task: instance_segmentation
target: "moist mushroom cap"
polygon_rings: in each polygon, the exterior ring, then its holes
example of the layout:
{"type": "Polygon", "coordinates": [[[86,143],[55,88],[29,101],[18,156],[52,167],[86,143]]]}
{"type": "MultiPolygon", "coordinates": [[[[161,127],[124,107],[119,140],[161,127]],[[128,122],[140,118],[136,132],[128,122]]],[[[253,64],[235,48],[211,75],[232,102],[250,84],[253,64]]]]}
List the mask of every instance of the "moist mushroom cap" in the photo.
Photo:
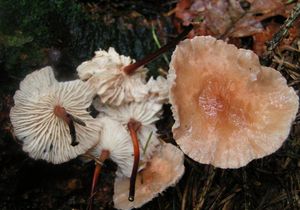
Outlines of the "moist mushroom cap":
{"type": "Polygon", "coordinates": [[[287,86],[285,78],[274,69],[260,65],[258,57],[251,50],[238,49],[234,46],[212,37],[196,37],[190,40],[185,40],[178,45],[172,56],[168,78],[170,86],[170,101],[172,105],[173,114],[176,122],[173,127],[174,138],[184,152],[193,159],[201,163],[209,164],[223,168],[237,168],[245,165],[254,159],[263,157],[276,151],[288,136],[291,124],[294,119],[298,109],[298,97],[293,89],[287,86]]]}
{"type": "Polygon", "coordinates": [[[145,169],[140,172],[139,173],[136,180],[136,187],[135,200],[132,202],[128,201],[128,196],[129,184],[130,180],[127,178],[116,178],[115,183],[113,200],[114,202],[115,208],[125,210],[129,209],[138,208],[150,201],[157,196],[167,188],[176,184],[182,176],[184,172],[184,163],[183,165],[184,156],[182,152],[177,148],[170,144],[163,144],[161,148],[154,154],[152,159],[150,160],[145,169]]]}
{"type": "Polygon", "coordinates": [[[23,144],[23,150],[29,154],[29,156],[35,159],[42,159],[56,164],[65,162],[85,152],[97,143],[99,128],[93,119],[86,110],[90,105],[94,94],[89,85],[79,80],[58,83],[55,79],[51,67],[47,67],[27,75],[20,85],[20,90],[17,91],[14,97],[15,105],[10,112],[10,118],[16,135],[23,144]],[[75,123],[77,141],[80,143],[76,146],[71,146],[71,138],[68,126],[65,122],[54,114],[54,109],[57,105],[63,107],[68,113],[84,122],[86,126],[79,125],[75,123]]]}

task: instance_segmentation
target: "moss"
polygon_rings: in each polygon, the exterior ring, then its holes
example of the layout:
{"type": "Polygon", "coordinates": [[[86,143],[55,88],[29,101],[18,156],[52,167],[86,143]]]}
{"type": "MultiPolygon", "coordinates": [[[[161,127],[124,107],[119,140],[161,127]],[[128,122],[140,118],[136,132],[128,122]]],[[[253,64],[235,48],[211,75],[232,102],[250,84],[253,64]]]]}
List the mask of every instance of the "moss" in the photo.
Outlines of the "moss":
{"type": "MultiPolygon", "coordinates": [[[[92,57],[94,51],[100,48],[107,49],[111,46],[115,47],[118,52],[139,59],[156,49],[151,33],[151,24],[144,16],[138,13],[133,14],[129,11],[120,12],[113,15],[104,12],[94,13],[90,12],[86,5],[75,1],[53,0],[2,0],[0,3],[0,41],[1,57],[0,64],[3,68],[1,74],[5,74],[8,78],[12,78],[16,83],[28,73],[43,66],[53,64],[49,56],[49,52],[54,49],[63,53],[62,61],[64,67],[63,72],[66,69],[74,73],[76,66],[83,61],[92,57]]],[[[152,74],[156,74],[156,69],[161,61],[161,59],[149,65],[152,74]]],[[[8,84],[1,83],[2,90],[8,84]]]]}

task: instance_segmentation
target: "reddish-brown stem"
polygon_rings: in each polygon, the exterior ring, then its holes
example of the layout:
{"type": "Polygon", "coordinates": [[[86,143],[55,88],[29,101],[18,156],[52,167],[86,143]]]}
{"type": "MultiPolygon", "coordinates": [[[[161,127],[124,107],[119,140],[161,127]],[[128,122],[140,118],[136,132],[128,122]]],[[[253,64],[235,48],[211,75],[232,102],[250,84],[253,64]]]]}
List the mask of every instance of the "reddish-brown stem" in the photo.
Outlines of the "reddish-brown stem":
{"type": "Polygon", "coordinates": [[[67,123],[69,123],[70,119],[67,115],[68,115],[68,114],[65,109],[65,108],[58,105],[57,104],[54,108],[54,114],[58,117],[60,118],[67,123]]]}
{"type": "Polygon", "coordinates": [[[185,38],[192,29],[193,27],[194,26],[190,24],[189,26],[185,27],[182,33],[181,33],[174,39],[170,42],[159,49],[157,51],[134,63],[126,66],[121,69],[128,75],[130,75],[134,73],[136,69],[137,69],[142,66],[145,65],[151,61],[155,59],[162,54],[171,48],[176,46],[181,40],[185,38]]]}
{"type": "Polygon", "coordinates": [[[92,210],[93,204],[93,198],[95,194],[95,189],[98,183],[98,179],[101,172],[102,165],[103,165],[104,161],[109,158],[110,152],[107,150],[102,150],[101,154],[100,155],[99,159],[99,163],[95,163],[97,164],[96,165],[94,171],[92,183],[90,198],[89,200],[88,207],[87,209],[92,210]],[[101,164],[99,164],[100,163],[103,163],[101,164]]]}
{"type": "Polygon", "coordinates": [[[139,143],[137,135],[137,131],[141,124],[135,121],[132,120],[127,124],[133,144],[134,150],[134,162],[130,179],[130,184],[128,200],[131,202],[133,202],[134,201],[135,191],[136,176],[137,176],[138,169],[140,157],[139,143]]]}
{"type": "Polygon", "coordinates": [[[82,120],[76,118],[67,112],[64,107],[58,105],[54,107],[54,114],[58,117],[60,118],[68,125],[70,134],[71,136],[71,145],[74,146],[78,145],[80,143],[76,141],[76,132],[74,122],[75,122],[83,126],[85,126],[85,123],[81,121],[82,120]]]}

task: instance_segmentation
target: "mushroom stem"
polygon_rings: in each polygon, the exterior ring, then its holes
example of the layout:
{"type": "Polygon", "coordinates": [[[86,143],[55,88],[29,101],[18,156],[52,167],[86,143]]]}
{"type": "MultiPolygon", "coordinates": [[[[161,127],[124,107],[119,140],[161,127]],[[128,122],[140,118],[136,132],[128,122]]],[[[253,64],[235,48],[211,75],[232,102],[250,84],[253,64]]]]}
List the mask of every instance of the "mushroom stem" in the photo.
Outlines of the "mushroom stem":
{"type": "Polygon", "coordinates": [[[137,135],[137,131],[139,128],[141,124],[140,123],[133,120],[130,120],[127,125],[128,127],[133,144],[134,150],[134,162],[130,179],[130,184],[128,200],[131,202],[133,202],[134,201],[135,191],[136,176],[137,176],[138,169],[140,157],[139,143],[137,135]]]}
{"type": "Polygon", "coordinates": [[[136,62],[123,67],[123,71],[128,75],[134,74],[135,70],[144,65],[155,59],[162,54],[171,48],[176,46],[180,41],[186,37],[191,30],[192,30],[193,26],[192,24],[191,24],[184,28],[184,29],[182,33],[181,33],[174,39],[173,40],[162,47],[155,52],[136,62]]]}
{"type": "Polygon", "coordinates": [[[97,186],[99,175],[100,175],[102,166],[105,160],[109,158],[110,152],[107,150],[102,150],[102,151],[97,162],[95,162],[96,164],[94,171],[92,183],[90,198],[87,209],[89,209],[91,210],[93,205],[93,198],[95,194],[95,187],[97,186]]]}
{"type": "Polygon", "coordinates": [[[57,104],[54,108],[54,114],[58,117],[60,118],[68,125],[71,137],[71,145],[74,146],[78,145],[80,143],[76,141],[76,132],[74,122],[75,122],[83,126],[87,126],[86,125],[84,122],[68,113],[65,109],[65,108],[58,105],[57,104]]]}

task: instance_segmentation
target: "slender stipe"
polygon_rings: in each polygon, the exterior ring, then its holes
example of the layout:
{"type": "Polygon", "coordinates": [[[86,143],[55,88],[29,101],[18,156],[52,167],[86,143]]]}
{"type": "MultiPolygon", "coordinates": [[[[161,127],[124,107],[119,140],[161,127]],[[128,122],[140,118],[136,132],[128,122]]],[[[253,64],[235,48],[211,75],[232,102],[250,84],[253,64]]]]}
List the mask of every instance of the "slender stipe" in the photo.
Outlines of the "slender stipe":
{"type": "Polygon", "coordinates": [[[103,163],[106,159],[108,159],[110,154],[108,150],[102,150],[101,155],[100,153],[99,161],[95,162],[96,164],[94,171],[92,183],[91,191],[89,200],[87,208],[87,210],[92,210],[93,208],[93,204],[95,192],[96,185],[97,186],[103,163]]]}
{"type": "Polygon", "coordinates": [[[134,162],[132,171],[130,179],[130,184],[128,200],[131,202],[135,201],[134,200],[135,192],[135,186],[136,178],[138,170],[139,163],[140,157],[139,143],[137,135],[137,129],[138,129],[140,125],[139,123],[134,121],[131,121],[127,124],[133,144],[134,150],[134,162]]]}
{"type": "Polygon", "coordinates": [[[162,54],[167,51],[171,48],[175,47],[179,42],[187,36],[189,32],[193,29],[193,25],[190,24],[189,26],[185,27],[182,33],[180,34],[174,39],[173,40],[162,47],[155,52],[136,62],[126,66],[123,69],[124,72],[129,75],[133,74],[135,71],[135,70],[144,65],[155,59],[162,54]]]}
{"type": "Polygon", "coordinates": [[[65,109],[65,108],[58,105],[54,107],[54,114],[58,117],[60,118],[68,125],[71,138],[71,145],[74,146],[78,145],[79,143],[80,142],[76,141],[76,131],[74,122],[75,122],[82,126],[86,126],[86,124],[84,122],[68,113],[65,109]]]}

